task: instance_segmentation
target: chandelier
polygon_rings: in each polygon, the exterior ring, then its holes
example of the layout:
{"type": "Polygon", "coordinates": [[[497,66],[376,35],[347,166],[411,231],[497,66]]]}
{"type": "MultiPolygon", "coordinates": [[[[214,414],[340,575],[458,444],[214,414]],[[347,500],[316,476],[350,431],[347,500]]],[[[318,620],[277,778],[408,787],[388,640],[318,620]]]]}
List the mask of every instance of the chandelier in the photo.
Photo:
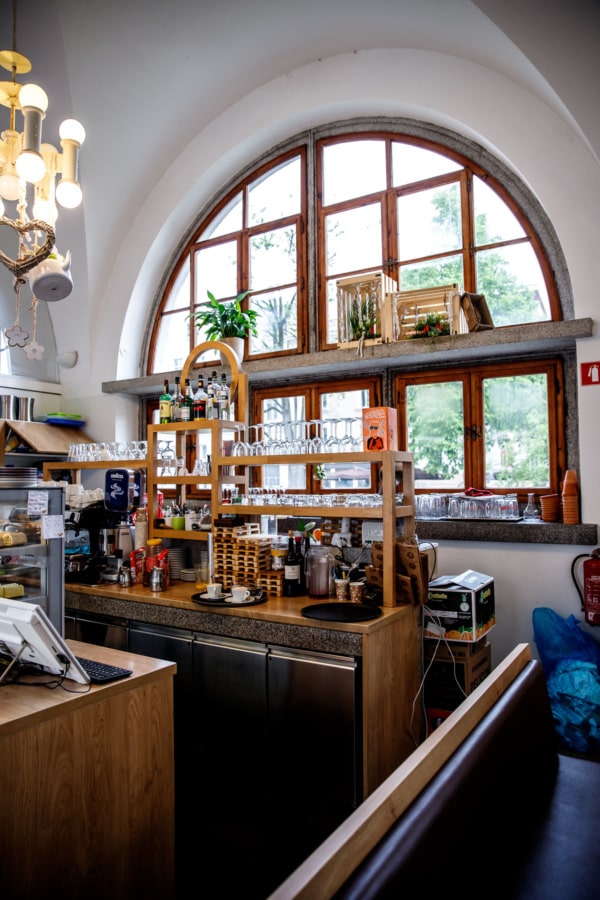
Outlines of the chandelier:
{"type": "Polygon", "coordinates": [[[61,152],[49,143],[42,143],[42,125],[48,106],[48,97],[41,87],[32,83],[20,84],[16,78],[31,71],[31,62],[16,49],[16,0],[13,5],[13,49],[0,51],[0,66],[11,73],[11,81],[0,81],[0,104],[9,109],[9,126],[0,135],[0,225],[16,232],[17,251],[8,255],[0,249],[0,261],[14,274],[17,297],[17,328],[6,332],[9,345],[25,346],[24,342],[29,336],[19,326],[18,304],[20,287],[28,281],[34,296],[34,322],[36,300],[61,300],[71,292],[70,253],[60,256],[55,245],[55,227],[58,216],[58,205],[68,209],[76,208],[81,203],[82,193],[78,177],[79,152],[85,138],[85,130],[79,122],[73,119],[64,120],[59,129],[61,152]],[[22,132],[16,127],[21,118],[22,132]]]}

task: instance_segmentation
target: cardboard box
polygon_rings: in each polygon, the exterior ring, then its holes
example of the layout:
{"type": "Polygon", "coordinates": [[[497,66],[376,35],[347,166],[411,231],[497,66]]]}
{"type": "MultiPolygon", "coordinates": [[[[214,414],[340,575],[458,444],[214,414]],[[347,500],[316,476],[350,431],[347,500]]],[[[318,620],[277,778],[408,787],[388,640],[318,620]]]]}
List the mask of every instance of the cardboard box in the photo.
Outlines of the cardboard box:
{"type": "Polygon", "coordinates": [[[397,413],[396,409],[384,407],[362,409],[363,437],[363,450],[398,450],[398,436],[397,413]]]}
{"type": "Polygon", "coordinates": [[[424,641],[424,658],[426,662],[432,659],[447,661],[451,661],[452,659],[467,660],[480,651],[487,644],[488,640],[487,635],[476,642],[464,641],[454,641],[447,644],[444,641],[438,642],[432,640],[424,641]]]}
{"type": "Polygon", "coordinates": [[[486,642],[478,652],[468,659],[442,660],[436,659],[427,664],[424,685],[424,700],[426,708],[453,710],[478,686],[491,671],[491,645],[486,642]]]}
{"type": "Polygon", "coordinates": [[[470,569],[457,576],[443,576],[429,583],[427,601],[424,613],[423,637],[430,639],[444,638],[449,641],[478,641],[496,624],[495,609],[494,581],[491,577],[470,569]]]}

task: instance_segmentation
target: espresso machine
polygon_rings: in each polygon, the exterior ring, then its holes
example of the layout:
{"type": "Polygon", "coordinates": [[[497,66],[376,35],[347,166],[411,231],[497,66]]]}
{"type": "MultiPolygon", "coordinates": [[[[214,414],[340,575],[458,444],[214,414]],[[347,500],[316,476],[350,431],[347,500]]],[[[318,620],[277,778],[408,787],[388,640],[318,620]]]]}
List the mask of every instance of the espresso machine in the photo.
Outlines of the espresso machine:
{"type": "Polygon", "coordinates": [[[129,561],[129,555],[134,546],[131,513],[139,506],[143,493],[143,475],[139,470],[111,469],[106,471],[104,501],[97,501],[80,510],[74,510],[65,516],[65,530],[71,547],[77,547],[78,542],[82,543],[81,552],[65,554],[65,581],[87,584],[95,584],[103,582],[118,582],[119,570],[123,562],[129,561]]]}

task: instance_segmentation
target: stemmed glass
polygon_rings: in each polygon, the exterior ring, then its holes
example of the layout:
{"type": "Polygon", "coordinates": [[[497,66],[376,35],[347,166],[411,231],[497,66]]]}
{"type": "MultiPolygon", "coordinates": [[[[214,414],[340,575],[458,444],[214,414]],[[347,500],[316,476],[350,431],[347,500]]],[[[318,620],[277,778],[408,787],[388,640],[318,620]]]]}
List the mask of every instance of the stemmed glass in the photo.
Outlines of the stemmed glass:
{"type": "Polygon", "coordinates": [[[338,418],[331,418],[324,421],[328,428],[329,434],[325,441],[324,448],[326,452],[337,452],[340,448],[339,435],[338,437],[337,428],[338,424],[341,420],[338,418]]]}
{"type": "Polygon", "coordinates": [[[163,463],[161,476],[175,475],[175,457],[172,440],[163,440],[158,442],[158,449],[163,463]]]}
{"type": "Polygon", "coordinates": [[[313,419],[310,424],[314,425],[315,429],[315,436],[311,439],[310,448],[311,452],[316,453],[323,452],[324,448],[323,432],[324,420],[322,419],[313,419]]]}
{"type": "Polygon", "coordinates": [[[344,452],[356,449],[356,445],[355,440],[352,435],[352,426],[355,420],[354,417],[345,417],[340,420],[344,423],[345,431],[340,442],[340,450],[344,452]]]}
{"type": "Polygon", "coordinates": [[[250,455],[251,452],[249,443],[242,438],[242,433],[244,430],[244,426],[235,426],[236,436],[232,448],[232,456],[245,456],[250,455]]]}
{"type": "Polygon", "coordinates": [[[262,423],[258,423],[250,426],[249,427],[250,430],[254,431],[254,438],[250,442],[250,455],[262,455],[262,444],[258,437],[259,433],[259,429],[262,429],[262,423]]]}

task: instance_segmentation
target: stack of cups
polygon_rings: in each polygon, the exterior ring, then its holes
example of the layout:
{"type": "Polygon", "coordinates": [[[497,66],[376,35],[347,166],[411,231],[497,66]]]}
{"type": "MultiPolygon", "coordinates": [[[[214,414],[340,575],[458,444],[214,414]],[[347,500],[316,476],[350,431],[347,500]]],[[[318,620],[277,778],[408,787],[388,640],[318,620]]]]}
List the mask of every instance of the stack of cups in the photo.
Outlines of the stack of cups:
{"type": "Polygon", "coordinates": [[[541,515],[542,521],[551,522],[555,522],[559,521],[560,515],[560,499],[559,495],[555,493],[555,494],[540,495],[541,515]]]}
{"type": "Polygon", "coordinates": [[[564,524],[579,524],[579,501],[578,480],[576,470],[567,470],[563,482],[561,502],[562,508],[562,518],[564,524]]]}

